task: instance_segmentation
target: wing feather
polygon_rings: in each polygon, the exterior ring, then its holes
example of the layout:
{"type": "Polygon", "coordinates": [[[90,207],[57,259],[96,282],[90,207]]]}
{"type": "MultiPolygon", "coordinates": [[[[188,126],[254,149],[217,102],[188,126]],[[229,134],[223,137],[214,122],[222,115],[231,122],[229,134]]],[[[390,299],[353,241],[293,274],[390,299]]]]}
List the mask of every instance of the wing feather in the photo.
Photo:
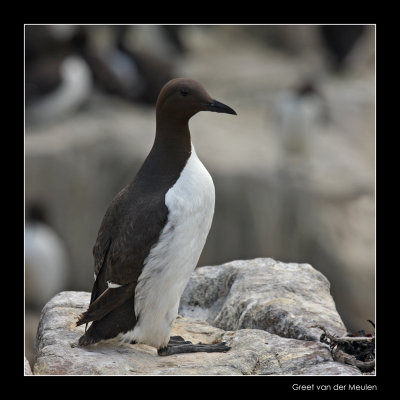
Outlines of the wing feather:
{"type": "Polygon", "coordinates": [[[91,300],[88,310],[79,317],[78,325],[101,319],[134,295],[137,282],[143,268],[144,262],[149,253],[151,248],[157,241],[161,231],[167,220],[168,210],[164,202],[148,201],[132,201],[126,188],[115,197],[104,217],[93,250],[96,279],[93,286],[91,300]],[[110,288],[107,282],[122,286],[110,288]]]}

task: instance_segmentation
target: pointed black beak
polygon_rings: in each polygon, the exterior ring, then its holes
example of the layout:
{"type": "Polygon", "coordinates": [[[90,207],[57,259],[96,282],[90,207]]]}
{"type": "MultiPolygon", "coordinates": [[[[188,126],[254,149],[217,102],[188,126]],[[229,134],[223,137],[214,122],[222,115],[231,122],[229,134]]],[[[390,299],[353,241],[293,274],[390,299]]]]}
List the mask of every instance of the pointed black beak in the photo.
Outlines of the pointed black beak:
{"type": "Polygon", "coordinates": [[[205,108],[205,110],[214,112],[231,114],[236,115],[238,114],[230,107],[216,100],[213,100],[213,102],[204,104],[203,105],[205,108]]]}

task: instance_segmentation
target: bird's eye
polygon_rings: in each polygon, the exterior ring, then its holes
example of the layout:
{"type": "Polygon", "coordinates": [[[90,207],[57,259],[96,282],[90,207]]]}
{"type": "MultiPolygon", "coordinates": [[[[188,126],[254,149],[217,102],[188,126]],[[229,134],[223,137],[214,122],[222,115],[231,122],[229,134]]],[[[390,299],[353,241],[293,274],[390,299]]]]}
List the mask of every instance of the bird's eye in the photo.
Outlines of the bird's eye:
{"type": "Polygon", "coordinates": [[[188,90],[186,89],[181,89],[180,92],[182,96],[187,96],[188,94],[188,90]]]}

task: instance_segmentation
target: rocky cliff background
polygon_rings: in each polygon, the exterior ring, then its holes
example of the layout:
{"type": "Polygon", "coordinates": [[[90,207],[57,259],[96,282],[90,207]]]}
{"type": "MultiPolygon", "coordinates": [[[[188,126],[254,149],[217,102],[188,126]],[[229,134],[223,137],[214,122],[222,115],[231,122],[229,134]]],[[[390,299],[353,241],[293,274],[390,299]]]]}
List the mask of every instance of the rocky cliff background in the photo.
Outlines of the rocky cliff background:
{"type": "Polygon", "coordinates": [[[190,128],[197,153],[213,177],[216,188],[215,219],[198,266],[222,264],[231,260],[270,257],[286,262],[310,263],[328,278],[338,311],[348,330],[370,329],[367,319],[375,319],[375,26],[348,27],[292,26],[122,26],[25,26],[25,98],[26,102],[25,147],[25,259],[26,347],[28,359],[36,331],[40,310],[52,296],[62,290],[90,291],[93,280],[92,249],[101,220],[110,201],[134,176],[151,147],[155,130],[155,100],[161,85],[171,78],[182,76],[200,80],[213,96],[237,110],[237,117],[201,113],[192,118],[190,128]]]}

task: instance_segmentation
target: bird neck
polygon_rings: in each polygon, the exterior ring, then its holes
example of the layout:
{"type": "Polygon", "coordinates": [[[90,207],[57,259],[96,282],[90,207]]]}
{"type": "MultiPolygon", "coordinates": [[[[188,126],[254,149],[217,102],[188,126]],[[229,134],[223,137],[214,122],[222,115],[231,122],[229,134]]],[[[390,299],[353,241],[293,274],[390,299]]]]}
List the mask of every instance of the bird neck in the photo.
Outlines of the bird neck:
{"type": "Polygon", "coordinates": [[[161,148],[167,148],[172,154],[176,152],[191,152],[191,139],[189,127],[187,119],[173,119],[169,118],[167,122],[162,118],[157,118],[156,123],[156,127],[155,144],[161,148]]]}
{"type": "Polygon", "coordinates": [[[179,177],[187,161],[191,155],[191,145],[190,132],[186,123],[186,127],[169,126],[157,125],[155,140],[151,150],[134,180],[135,185],[141,184],[143,192],[148,191],[152,194],[154,190],[159,190],[160,187],[168,189],[173,186],[179,177]],[[154,185],[154,182],[158,182],[158,185],[154,185]]]}

